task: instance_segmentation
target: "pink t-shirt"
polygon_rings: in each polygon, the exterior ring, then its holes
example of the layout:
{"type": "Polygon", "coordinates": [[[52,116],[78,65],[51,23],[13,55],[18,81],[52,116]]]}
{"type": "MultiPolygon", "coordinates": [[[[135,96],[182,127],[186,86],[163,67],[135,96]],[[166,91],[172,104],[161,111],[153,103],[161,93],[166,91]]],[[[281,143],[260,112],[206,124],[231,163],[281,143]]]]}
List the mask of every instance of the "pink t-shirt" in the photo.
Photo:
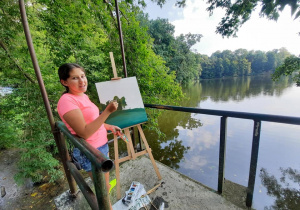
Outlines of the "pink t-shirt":
{"type": "MultiPolygon", "coordinates": [[[[86,94],[80,95],[82,96],[75,95],[68,93],[64,93],[61,97],[58,102],[57,109],[60,117],[67,127],[69,131],[73,134],[76,134],[74,130],[67,124],[63,117],[63,115],[72,110],[79,109],[81,110],[86,123],[88,124],[96,119],[99,115],[99,110],[97,106],[93,103],[92,103],[89,98],[86,94]]],[[[107,132],[103,124],[93,135],[89,137],[86,141],[95,148],[102,146],[107,143],[107,132]]]]}

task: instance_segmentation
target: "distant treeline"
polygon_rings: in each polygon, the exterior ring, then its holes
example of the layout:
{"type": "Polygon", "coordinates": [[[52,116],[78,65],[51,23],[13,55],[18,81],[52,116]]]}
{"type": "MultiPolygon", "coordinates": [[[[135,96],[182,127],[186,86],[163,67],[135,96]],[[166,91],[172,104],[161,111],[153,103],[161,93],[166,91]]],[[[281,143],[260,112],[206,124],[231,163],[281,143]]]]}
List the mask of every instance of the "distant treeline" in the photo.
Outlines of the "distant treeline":
{"type": "Polygon", "coordinates": [[[177,37],[174,36],[175,28],[167,19],[148,20],[147,16],[140,17],[148,28],[148,32],[153,39],[153,48],[155,53],[160,56],[166,61],[165,65],[169,68],[169,72],[174,72],[176,75],[176,80],[181,83],[184,83],[193,80],[235,76],[256,75],[268,71],[273,71],[284,62],[285,58],[291,55],[285,48],[277,49],[268,52],[258,51],[248,51],[244,49],[238,49],[233,52],[229,50],[215,52],[210,57],[191,50],[192,46],[199,42],[202,36],[201,34],[182,34],[177,37]]]}
{"type": "Polygon", "coordinates": [[[231,76],[240,76],[255,75],[270,71],[274,72],[277,67],[283,64],[285,58],[291,55],[285,48],[282,48],[278,50],[277,49],[270,51],[266,52],[260,51],[248,51],[244,49],[238,49],[233,52],[229,50],[221,51],[223,52],[218,51],[212,54],[210,57],[201,55],[201,64],[202,70],[200,78],[206,79],[209,78],[217,78],[231,76]]]}

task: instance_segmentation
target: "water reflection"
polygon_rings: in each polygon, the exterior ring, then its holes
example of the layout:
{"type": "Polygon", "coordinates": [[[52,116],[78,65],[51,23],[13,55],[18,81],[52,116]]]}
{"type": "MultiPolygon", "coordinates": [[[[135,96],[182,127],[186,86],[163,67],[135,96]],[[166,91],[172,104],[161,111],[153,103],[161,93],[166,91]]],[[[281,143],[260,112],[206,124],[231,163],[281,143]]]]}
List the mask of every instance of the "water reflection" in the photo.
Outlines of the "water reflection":
{"type": "Polygon", "coordinates": [[[183,159],[184,155],[190,148],[190,146],[185,146],[182,141],[182,138],[179,138],[181,129],[186,130],[184,129],[190,130],[202,126],[201,122],[199,120],[191,118],[191,114],[185,113],[175,112],[171,114],[167,112],[164,112],[159,121],[159,125],[166,125],[164,126],[159,126],[161,131],[166,135],[164,136],[158,136],[155,132],[151,131],[145,131],[145,135],[147,136],[147,139],[151,139],[151,146],[155,159],[175,169],[178,169],[180,161],[183,159]]]}
{"type": "Polygon", "coordinates": [[[210,98],[213,102],[233,100],[236,101],[241,101],[247,98],[259,95],[278,96],[282,95],[284,89],[293,85],[291,77],[284,77],[281,81],[276,83],[270,80],[270,75],[266,74],[265,75],[242,77],[227,78],[201,81],[200,85],[202,86],[202,90],[201,94],[204,99],[210,98]]]}
{"type": "Polygon", "coordinates": [[[275,198],[274,204],[268,207],[265,207],[265,209],[299,209],[300,205],[300,190],[295,188],[295,185],[299,187],[300,185],[300,171],[289,167],[285,169],[284,168],[280,168],[281,176],[278,180],[274,175],[270,175],[265,168],[262,168],[260,172],[260,177],[262,181],[263,186],[265,186],[267,190],[267,194],[275,198]]]}
{"type": "MultiPolygon", "coordinates": [[[[160,137],[152,131],[146,131],[145,133],[152,150],[155,159],[204,184],[214,189],[217,189],[219,150],[219,141],[220,117],[214,116],[184,113],[182,112],[164,111],[159,119],[159,128],[165,135],[165,137],[160,137]]],[[[295,86],[290,78],[284,78],[276,83],[271,80],[269,75],[262,75],[254,77],[228,78],[202,81],[199,83],[189,84],[182,88],[189,99],[181,102],[179,106],[191,107],[261,113],[284,115],[300,116],[300,111],[298,105],[300,102],[300,88],[295,88],[295,86]]],[[[270,123],[263,122],[259,155],[258,168],[265,168],[273,172],[274,168],[283,167],[295,166],[294,161],[299,157],[298,153],[300,146],[299,138],[300,134],[300,130],[299,126],[293,126],[270,123]],[[276,155],[280,155],[280,160],[276,155]]],[[[226,159],[225,178],[241,185],[247,186],[249,171],[252,140],[253,124],[252,120],[247,120],[228,118],[226,159]]],[[[261,185],[261,181],[257,173],[254,197],[254,208],[261,209],[265,206],[273,204],[273,200],[267,195],[265,187],[261,185]]]]}

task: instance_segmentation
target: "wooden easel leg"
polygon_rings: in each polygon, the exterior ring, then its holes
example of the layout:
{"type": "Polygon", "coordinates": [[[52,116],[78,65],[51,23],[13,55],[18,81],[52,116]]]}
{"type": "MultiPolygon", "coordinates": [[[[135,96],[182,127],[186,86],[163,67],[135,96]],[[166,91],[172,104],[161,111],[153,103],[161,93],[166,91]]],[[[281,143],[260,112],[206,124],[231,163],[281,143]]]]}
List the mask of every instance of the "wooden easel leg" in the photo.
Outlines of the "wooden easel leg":
{"type": "Polygon", "coordinates": [[[137,127],[139,131],[140,134],[145,146],[147,151],[149,155],[149,157],[152,163],[153,167],[154,168],[158,178],[158,180],[161,180],[162,178],[156,164],[154,159],[150,148],[147,142],[146,138],[140,125],[137,125],[137,127]]]}
{"type": "Polygon", "coordinates": [[[134,160],[136,158],[136,154],[134,150],[132,141],[130,133],[129,128],[125,128],[127,129],[124,129],[126,137],[128,138],[129,142],[127,144],[128,156],[132,156],[130,157],[134,160]]]}
{"type": "Polygon", "coordinates": [[[119,161],[118,144],[118,140],[116,135],[114,135],[114,145],[115,161],[115,171],[117,183],[116,182],[117,192],[117,199],[119,200],[121,198],[120,187],[120,176],[119,165],[119,161]]]}

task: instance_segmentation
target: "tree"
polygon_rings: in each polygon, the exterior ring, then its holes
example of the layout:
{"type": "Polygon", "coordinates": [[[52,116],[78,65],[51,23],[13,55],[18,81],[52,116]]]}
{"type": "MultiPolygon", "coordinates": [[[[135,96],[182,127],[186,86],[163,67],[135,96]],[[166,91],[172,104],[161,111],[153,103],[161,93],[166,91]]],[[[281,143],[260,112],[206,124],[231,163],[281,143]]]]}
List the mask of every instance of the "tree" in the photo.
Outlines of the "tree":
{"type": "Polygon", "coordinates": [[[225,17],[223,17],[217,28],[216,32],[220,34],[224,37],[236,36],[238,30],[244,23],[250,19],[252,13],[257,7],[261,7],[260,15],[265,17],[271,20],[275,20],[276,21],[279,17],[281,12],[286,6],[290,6],[291,10],[291,14],[295,19],[299,18],[300,14],[300,0],[292,0],[288,1],[284,0],[271,0],[273,1],[265,0],[238,0],[231,4],[231,0],[208,0],[207,2],[210,6],[206,9],[212,14],[215,9],[220,8],[225,9],[226,11],[225,17]]]}
{"type": "Polygon", "coordinates": [[[251,63],[245,58],[240,58],[238,61],[238,76],[245,76],[250,75],[252,71],[251,70],[251,63]]]}
{"type": "MultiPolygon", "coordinates": [[[[176,0],[176,1],[175,5],[179,7],[184,7],[186,4],[186,0],[176,0]]],[[[167,0],[150,0],[157,3],[157,5],[159,5],[161,7],[165,4],[167,0]]],[[[146,4],[144,0],[139,0],[139,3],[143,5],[147,5],[146,4]]]]}
{"type": "MultiPolygon", "coordinates": [[[[58,160],[54,158],[58,150],[54,150],[55,142],[51,133],[50,128],[44,108],[43,103],[35,77],[24,34],[20,19],[20,15],[18,1],[12,1],[4,0],[0,2],[0,22],[1,20],[0,39],[1,44],[0,53],[0,74],[3,79],[0,83],[1,86],[8,86],[14,89],[13,93],[4,97],[0,101],[1,110],[0,114],[1,120],[0,126],[2,131],[0,136],[4,138],[4,142],[11,141],[11,144],[1,145],[1,149],[9,147],[20,148],[20,152],[21,158],[18,164],[20,170],[16,177],[20,182],[24,178],[32,178],[33,181],[40,181],[44,172],[48,173],[52,181],[58,178],[61,174],[58,160]]],[[[45,46],[42,41],[45,37],[45,32],[37,30],[42,23],[34,11],[41,9],[39,5],[34,3],[27,8],[27,12],[32,32],[32,36],[35,42],[37,57],[40,62],[40,67],[43,75],[50,69],[54,67],[49,59],[49,51],[45,46]]],[[[51,84],[47,87],[53,92],[57,91],[57,87],[53,86],[58,80],[50,74],[43,79],[46,84],[51,84]]],[[[52,97],[50,97],[50,103],[54,111],[52,97]]]]}
{"type": "Polygon", "coordinates": [[[292,75],[294,72],[295,74],[293,77],[294,81],[295,81],[297,86],[300,86],[300,58],[295,56],[288,56],[284,61],[283,65],[279,66],[272,75],[272,79],[274,80],[278,80],[281,76],[286,75],[292,75]]]}
{"type": "MultiPolygon", "coordinates": [[[[150,35],[153,39],[153,46],[154,52],[162,57],[166,62],[166,66],[170,68],[169,72],[174,72],[176,75],[176,80],[181,83],[185,83],[192,80],[198,79],[201,71],[200,65],[197,61],[197,57],[195,53],[191,52],[191,47],[201,40],[199,39],[203,36],[199,34],[193,34],[189,33],[184,35],[184,34],[179,35],[178,37],[174,37],[175,27],[166,19],[161,19],[159,18],[155,20],[148,21],[148,25],[149,27],[148,31],[150,35]]],[[[144,23],[146,22],[144,18],[144,23]]]]}
{"type": "MultiPolygon", "coordinates": [[[[212,15],[215,9],[219,8],[227,10],[226,11],[225,17],[223,17],[217,28],[216,32],[220,34],[224,37],[236,36],[238,30],[245,22],[249,20],[253,11],[260,7],[260,15],[269,19],[277,21],[280,15],[280,13],[286,6],[290,6],[291,10],[291,16],[295,19],[300,18],[300,0],[245,0],[237,0],[232,2],[231,0],[207,0],[208,7],[207,9],[210,13],[212,15]]],[[[184,7],[186,4],[186,0],[177,0],[175,5],[179,7],[184,7]]],[[[150,0],[157,3],[161,7],[165,4],[167,0],[150,0]]],[[[138,2],[143,2],[142,6],[146,3],[142,0],[138,2]]]]}
{"type": "MultiPolygon", "coordinates": [[[[210,13],[212,15],[215,9],[220,8],[226,11],[225,17],[223,17],[216,30],[216,33],[222,34],[222,37],[227,37],[236,36],[239,29],[243,24],[251,18],[252,12],[258,8],[260,8],[260,15],[269,19],[277,21],[280,16],[280,12],[282,12],[288,5],[291,10],[291,16],[295,19],[300,19],[300,0],[242,0],[233,1],[229,0],[208,0],[205,2],[209,5],[207,9],[210,13]]],[[[270,53],[268,57],[269,60],[265,61],[265,68],[269,70],[276,66],[271,65],[270,60],[274,59],[270,53]]],[[[289,75],[289,72],[293,69],[283,67],[279,70],[283,72],[279,75],[289,75]],[[284,72],[285,69],[288,72],[284,72]]],[[[176,5],[180,7],[184,7],[187,0],[177,0],[176,5]]],[[[151,0],[159,5],[162,6],[167,0],[151,0]]],[[[279,62],[276,64],[280,65],[284,62],[279,62]]],[[[294,59],[296,65],[297,63],[297,59],[294,59]]],[[[293,71],[298,71],[298,69],[294,69],[293,71]]],[[[290,60],[286,62],[292,62],[290,60]]]]}
{"type": "Polygon", "coordinates": [[[212,57],[203,57],[200,61],[203,70],[200,78],[218,78],[228,76],[242,76],[255,75],[270,71],[275,71],[275,68],[282,63],[281,62],[290,54],[286,49],[282,48],[277,50],[270,51],[266,53],[262,51],[248,51],[244,49],[238,49],[233,52],[229,50],[217,51],[210,56],[212,57]]]}
{"type": "Polygon", "coordinates": [[[265,69],[270,70],[275,69],[277,65],[276,60],[276,53],[273,51],[269,51],[269,53],[268,51],[266,55],[267,57],[267,61],[265,65],[265,69]]]}
{"type": "Polygon", "coordinates": [[[201,78],[206,79],[214,78],[215,74],[214,76],[214,70],[215,66],[212,60],[213,59],[211,59],[206,55],[201,55],[200,61],[202,69],[201,76],[201,78]]]}
{"type": "Polygon", "coordinates": [[[154,50],[157,54],[167,59],[167,63],[169,59],[168,57],[170,57],[171,49],[170,49],[172,44],[175,40],[174,36],[175,28],[167,19],[162,19],[158,18],[158,19],[149,21],[149,33],[154,40],[153,42],[154,50]]]}
{"type": "MultiPolygon", "coordinates": [[[[110,50],[114,53],[117,69],[120,76],[122,71],[122,60],[116,18],[113,12],[114,8],[113,3],[91,0],[82,1],[78,0],[70,1],[58,0],[54,1],[42,0],[26,1],[26,9],[33,42],[55,120],[59,120],[56,110],[56,104],[64,89],[58,82],[57,69],[64,62],[78,62],[86,69],[89,82],[89,88],[88,93],[92,101],[99,105],[99,100],[94,83],[107,80],[113,77],[109,55],[110,50]]],[[[48,174],[52,181],[60,177],[59,163],[56,157],[57,153],[40,92],[35,77],[20,18],[18,1],[2,0],[0,4],[0,76],[0,86],[8,86],[14,88],[13,93],[0,98],[0,127],[2,131],[0,135],[1,139],[0,149],[12,147],[21,148],[21,157],[19,163],[19,172],[16,177],[21,181],[25,178],[30,178],[34,181],[40,181],[44,173],[48,174]]],[[[181,87],[175,80],[175,73],[169,73],[164,60],[152,51],[152,41],[145,26],[140,25],[136,17],[142,13],[139,8],[123,1],[119,5],[123,31],[125,49],[128,71],[128,76],[136,76],[144,103],[175,103],[182,95],[181,87]]],[[[156,111],[149,113],[149,124],[156,124],[156,111]]]]}
{"type": "Polygon", "coordinates": [[[253,53],[253,59],[251,63],[251,68],[253,73],[258,74],[262,73],[263,71],[264,73],[265,63],[267,62],[267,58],[265,53],[261,51],[258,50],[253,53]]]}

